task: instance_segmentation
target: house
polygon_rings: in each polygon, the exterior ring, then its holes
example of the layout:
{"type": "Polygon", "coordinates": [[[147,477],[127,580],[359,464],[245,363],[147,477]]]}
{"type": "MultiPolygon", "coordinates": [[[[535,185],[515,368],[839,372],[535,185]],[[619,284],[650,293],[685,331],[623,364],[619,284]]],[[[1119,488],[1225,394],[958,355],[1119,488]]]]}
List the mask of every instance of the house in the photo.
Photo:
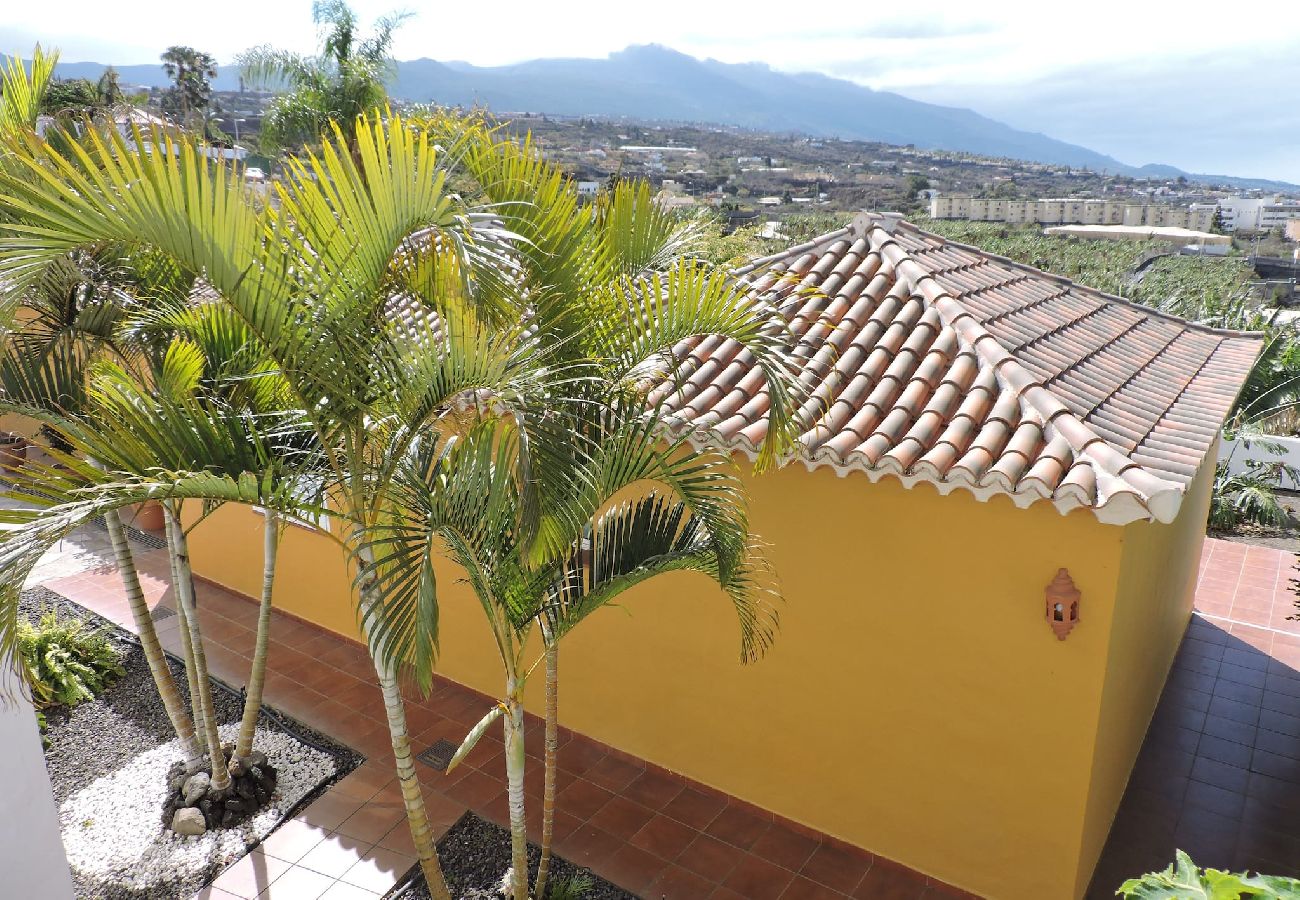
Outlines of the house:
{"type": "MultiPolygon", "coordinates": [[[[894,215],[861,214],[852,224],[738,270],[757,303],[774,303],[790,323],[808,399],[799,412],[802,431],[788,466],[747,480],[752,526],[766,540],[782,586],[781,629],[768,656],[753,666],[737,665],[734,615],[706,580],[680,573],[641,586],[565,640],[562,724],[760,807],[982,896],[1022,900],[1083,896],[1189,617],[1221,425],[1261,344],[1261,337],[1192,324],[919,230],[894,215]]],[[[665,427],[698,426],[697,442],[747,456],[765,439],[768,401],[761,374],[733,342],[707,338],[683,341],[674,351],[687,367],[682,379],[656,389],[671,412],[665,427]]],[[[306,528],[291,528],[282,543],[275,601],[279,608],[342,634],[357,634],[345,563],[329,539],[306,528]]],[[[502,681],[480,611],[453,569],[437,561],[442,611],[440,673],[496,697],[502,681]]],[[[229,505],[191,536],[192,560],[201,575],[253,597],[260,588],[261,524],[255,511],[229,505]]],[[[541,683],[530,686],[529,704],[542,709],[541,683]]]]}

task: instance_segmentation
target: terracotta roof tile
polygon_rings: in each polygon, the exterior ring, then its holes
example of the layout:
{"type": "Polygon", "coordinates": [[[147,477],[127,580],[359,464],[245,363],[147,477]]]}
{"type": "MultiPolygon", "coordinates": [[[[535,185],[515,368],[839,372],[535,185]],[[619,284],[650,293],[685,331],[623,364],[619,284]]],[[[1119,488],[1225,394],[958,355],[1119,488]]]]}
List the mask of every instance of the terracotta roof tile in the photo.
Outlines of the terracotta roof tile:
{"type": "MultiPolygon", "coordinates": [[[[934,484],[944,493],[963,487],[982,499],[1005,493],[1020,505],[1047,500],[1065,512],[1084,506],[1108,523],[1174,518],[1187,485],[1202,463],[1263,341],[1259,335],[1223,331],[1196,325],[917,229],[893,216],[861,214],[852,225],[736,270],[754,294],[781,311],[791,328],[806,397],[797,414],[803,429],[797,452],[807,466],[934,484]]],[[[671,424],[698,426],[693,440],[754,452],[767,433],[768,398],[751,356],[733,342],[707,338],[681,342],[673,351],[682,363],[679,378],[652,391],[651,400],[663,400],[671,424]]]]}

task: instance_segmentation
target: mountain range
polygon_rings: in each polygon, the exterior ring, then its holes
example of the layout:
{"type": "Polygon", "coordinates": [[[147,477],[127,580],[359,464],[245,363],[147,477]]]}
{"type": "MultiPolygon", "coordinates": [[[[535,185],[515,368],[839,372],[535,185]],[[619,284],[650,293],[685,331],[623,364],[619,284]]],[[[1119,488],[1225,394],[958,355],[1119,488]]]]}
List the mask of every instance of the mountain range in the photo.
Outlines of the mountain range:
{"type": "MultiPolygon", "coordinates": [[[[779,72],[762,63],[731,64],[699,59],[659,45],[635,45],[601,59],[551,57],[491,68],[424,58],[396,63],[390,90],[396,99],[466,106],[478,103],[498,112],[542,112],[551,114],[732,125],[755,130],[882,142],[1079,167],[1141,177],[1174,178],[1268,190],[1295,190],[1298,186],[1279,181],[1189,173],[1168,165],[1131,166],[1097,151],[1038,133],[1017,129],[967,109],[927,103],[820,74],[779,72]]],[[[165,86],[168,82],[159,65],[129,65],[116,67],[123,83],[165,86]]],[[[97,78],[105,67],[98,63],[59,63],[59,76],[97,78]]],[[[237,70],[225,66],[214,83],[216,90],[238,90],[237,70]]]]}

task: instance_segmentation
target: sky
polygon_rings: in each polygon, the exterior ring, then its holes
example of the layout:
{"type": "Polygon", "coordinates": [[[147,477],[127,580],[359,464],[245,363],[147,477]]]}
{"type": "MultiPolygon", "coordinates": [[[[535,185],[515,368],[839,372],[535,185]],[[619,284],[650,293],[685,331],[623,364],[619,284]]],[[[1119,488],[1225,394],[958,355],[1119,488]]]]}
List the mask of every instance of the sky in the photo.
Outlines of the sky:
{"type": "MultiPolygon", "coordinates": [[[[928,0],[922,2],[814,4],[800,17],[797,2],[660,0],[647,4],[560,0],[479,4],[353,0],[363,22],[400,8],[414,13],[397,34],[397,59],[425,57],[490,65],[554,56],[602,57],[629,44],[659,43],[690,54],[730,62],[761,62],[785,71],[816,71],[929,102],[966,107],[1009,124],[1089,147],[1131,164],[1162,162],[1194,172],[1276,178],[1300,183],[1300,4],[1293,0],[1257,0],[1248,5],[1160,0],[1089,0],[1085,3],[928,0]]],[[[35,42],[61,48],[65,61],[152,63],[167,45],[188,43],[227,61],[252,44],[265,42],[308,53],[315,43],[309,0],[224,0],[219,4],[179,4],[163,0],[23,2],[0,0],[0,53],[27,55],[35,42]]]]}

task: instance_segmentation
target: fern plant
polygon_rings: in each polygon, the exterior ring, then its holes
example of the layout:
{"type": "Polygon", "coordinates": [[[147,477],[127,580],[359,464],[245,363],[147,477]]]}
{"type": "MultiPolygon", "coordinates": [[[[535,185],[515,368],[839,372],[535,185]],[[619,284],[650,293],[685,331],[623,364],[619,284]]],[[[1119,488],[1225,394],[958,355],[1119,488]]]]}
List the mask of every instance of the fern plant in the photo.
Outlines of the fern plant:
{"type": "Polygon", "coordinates": [[[117,677],[124,674],[120,653],[108,639],[104,628],[91,628],[81,619],[61,619],[55,610],[46,610],[36,624],[21,620],[18,629],[18,648],[35,705],[39,710],[55,706],[71,707],[93,698],[117,677]]]}
{"type": "Polygon", "coordinates": [[[1185,851],[1177,850],[1175,862],[1162,872],[1148,874],[1127,881],[1116,891],[1117,895],[1136,900],[1247,900],[1252,897],[1261,900],[1297,900],[1300,896],[1300,880],[1277,876],[1236,874],[1211,868],[1199,869],[1185,851]]]}

